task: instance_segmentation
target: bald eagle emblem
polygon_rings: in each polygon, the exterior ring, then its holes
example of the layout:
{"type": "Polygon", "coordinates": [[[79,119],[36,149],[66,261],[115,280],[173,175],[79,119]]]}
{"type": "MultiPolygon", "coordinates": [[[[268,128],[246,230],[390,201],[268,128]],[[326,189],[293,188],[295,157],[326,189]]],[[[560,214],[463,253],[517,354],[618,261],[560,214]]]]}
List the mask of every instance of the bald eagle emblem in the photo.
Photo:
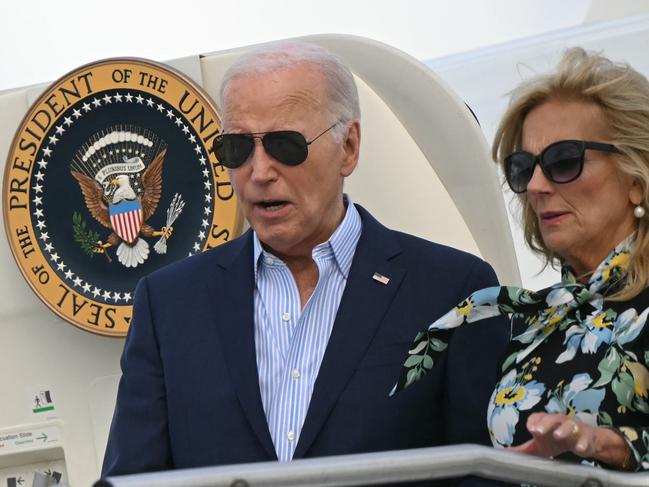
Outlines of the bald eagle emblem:
{"type": "Polygon", "coordinates": [[[153,248],[158,254],[166,254],[167,242],[173,231],[172,224],[182,211],[184,203],[179,194],[175,195],[167,212],[167,224],[157,231],[146,222],[156,213],[161,198],[163,166],[167,150],[166,145],[155,133],[139,127],[127,126],[115,126],[93,135],[77,152],[71,165],[71,174],[79,184],[87,209],[96,221],[112,232],[104,240],[89,241],[89,235],[76,228],[75,233],[81,233],[77,240],[88,253],[105,254],[108,260],[113,261],[108,254],[109,247],[117,247],[116,252],[119,263],[132,269],[145,262],[149,256],[150,248],[145,238],[161,237],[153,248]]]}

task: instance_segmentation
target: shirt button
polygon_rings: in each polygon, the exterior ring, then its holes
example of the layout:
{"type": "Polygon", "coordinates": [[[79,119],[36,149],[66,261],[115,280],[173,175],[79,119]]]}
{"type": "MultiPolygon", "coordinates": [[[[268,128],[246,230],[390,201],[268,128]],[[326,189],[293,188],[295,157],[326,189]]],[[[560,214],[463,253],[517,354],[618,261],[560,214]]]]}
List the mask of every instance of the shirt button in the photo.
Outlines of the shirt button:
{"type": "Polygon", "coordinates": [[[266,264],[271,265],[273,264],[273,259],[269,257],[266,257],[265,260],[264,260],[266,264]]]}
{"type": "Polygon", "coordinates": [[[291,377],[294,379],[298,379],[300,377],[300,373],[297,369],[293,369],[291,372],[291,377]]]}
{"type": "Polygon", "coordinates": [[[288,431],[287,436],[288,441],[294,441],[295,437],[295,433],[292,431],[288,431]]]}
{"type": "Polygon", "coordinates": [[[291,317],[290,313],[286,312],[282,314],[282,320],[284,321],[288,321],[292,318],[291,317]]]}

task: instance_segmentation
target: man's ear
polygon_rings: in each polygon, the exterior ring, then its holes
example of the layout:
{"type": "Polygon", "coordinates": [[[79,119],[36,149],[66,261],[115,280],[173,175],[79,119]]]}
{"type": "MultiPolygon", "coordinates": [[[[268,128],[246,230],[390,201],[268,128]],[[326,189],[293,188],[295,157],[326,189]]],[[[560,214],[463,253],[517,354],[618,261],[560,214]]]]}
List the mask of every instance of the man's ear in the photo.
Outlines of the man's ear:
{"type": "Polygon", "coordinates": [[[341,166],[341,175],[344,177],[351,175],[357,165],[359,157],[361,136],[360,129],[360,122],[356,120],[349,125],[345,138],[342,142],[343,158],[341,166]]]}

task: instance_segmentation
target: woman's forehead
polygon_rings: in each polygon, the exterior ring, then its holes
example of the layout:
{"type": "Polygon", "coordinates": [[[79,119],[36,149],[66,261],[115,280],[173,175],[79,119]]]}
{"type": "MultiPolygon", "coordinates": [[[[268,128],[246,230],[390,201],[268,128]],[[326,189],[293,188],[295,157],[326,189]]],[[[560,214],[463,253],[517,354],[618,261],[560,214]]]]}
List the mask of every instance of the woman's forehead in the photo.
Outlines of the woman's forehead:
{"type": "Polygon", "coordinates": [[[523,122],[521,137],[522,148],[536,154],[554,142],[561,140],[575,140],[606,141],[610,139],[610,129],[604,113],[600,106],[592,102],[576,101],[553,100],[543,103],[530,111],[523,122]]]}

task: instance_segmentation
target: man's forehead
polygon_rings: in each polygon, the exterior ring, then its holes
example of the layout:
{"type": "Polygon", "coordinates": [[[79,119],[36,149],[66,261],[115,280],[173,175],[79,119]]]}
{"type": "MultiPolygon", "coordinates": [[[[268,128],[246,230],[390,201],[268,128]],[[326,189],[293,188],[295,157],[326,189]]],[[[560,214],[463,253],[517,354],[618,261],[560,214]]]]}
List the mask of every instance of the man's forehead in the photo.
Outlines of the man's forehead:
{"type": "Polygon", "coordinates": [[[256,87],[264,86],[268,86],[287,93],[306,90],[316,92],[325,87],[325,78],[321,69],[317,65],[301,63],[291,67],[285,67],[278,69],[257,71],[253,70],[241,73],[236,75],[230,79],[227,91],[246,89],[256,90],[256,87]]]}
{"type": "Polygon", "coordinates": [[[286,95],[281,99],[279,101],[279,108],[287,108],[289,109],[297,107],[311,107],[317,109],[321,109],[324,103],[322,93],[318,93],[311,89],[307,88],[303,89],[299,89],[294,91],[287,91],[286,95]]]}
{"type": "Polygon", "coordinates": [[[249,73],[235,77],[230,82],[224,94],[223,107],[225,117],[243,112],[256,112],[271,109],[278,114],[284,112],[291,112],[297,110],[313,110],[320,111],[324,109],[326,104],[326,91],[324,81],[320,73],[296,69],[287,69],[281,71],[265,73],[249,73]]]}

